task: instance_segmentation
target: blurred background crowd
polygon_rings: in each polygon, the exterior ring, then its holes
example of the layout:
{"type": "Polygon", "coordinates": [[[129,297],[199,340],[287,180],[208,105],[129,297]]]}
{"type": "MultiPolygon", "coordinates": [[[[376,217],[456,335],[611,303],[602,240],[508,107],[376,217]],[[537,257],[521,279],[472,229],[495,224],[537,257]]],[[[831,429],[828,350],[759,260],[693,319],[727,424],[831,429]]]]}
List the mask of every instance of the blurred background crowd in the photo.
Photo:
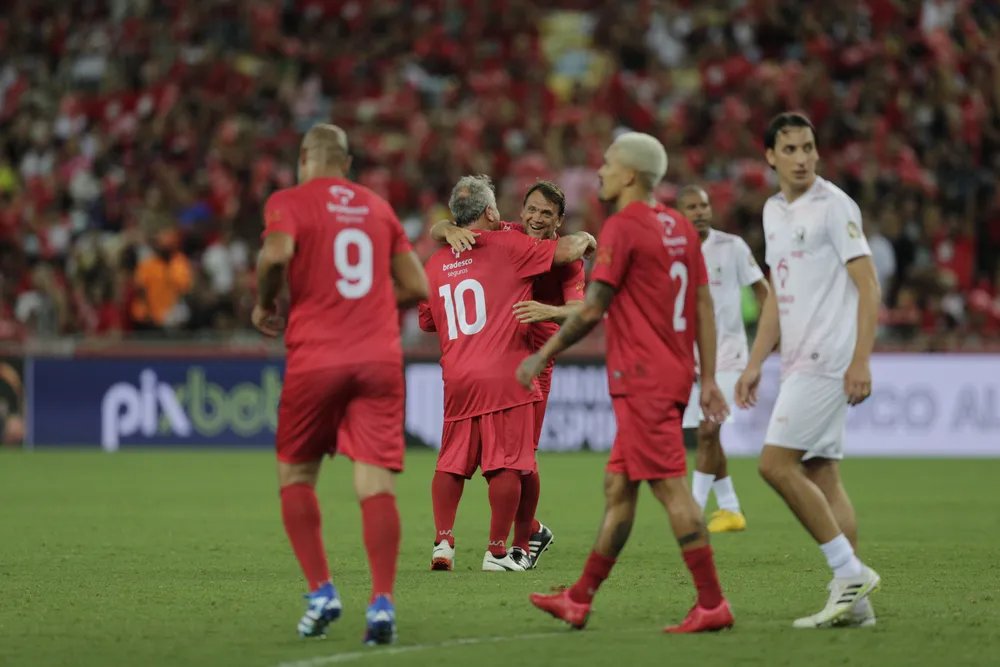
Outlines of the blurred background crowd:
{"type": "MultiPolygon", "coordinates": [[[[248,336],[262,205],[271,191],[294,184],[298,139],[312,123],[332,121],[348,129],[355,157],[353,178],[391,201],[423,259],[436,249],[426,230],[448,214],[444,204],[452,184],[464,173],[488,173],[498,184],[502,216],[517,219],[522,191],[537,178],[552,178],[568,196],[566,228],[597,232],[606,211],[596,199],[596,169],[612,136],[626,128],[653,133],[667,146],[671,166],[659,196],[669,203],[682,184],[701,183],[711,195],[718,228],[743,235],[762,261],[761,208],[777,185],[763,158],[762,130],[773,113],[803,109],[817,126],[822,172],[859,201],[884,292],[880,345],[919,350],[979,349],[1000,343],[1000,2],[987,0],[623,0],[619,2],[503,0],[3,0],[0,34],[0,337],[248,336]]],[[[414,347],[427,344],[408,320],[407,339],[414,347]]]]}

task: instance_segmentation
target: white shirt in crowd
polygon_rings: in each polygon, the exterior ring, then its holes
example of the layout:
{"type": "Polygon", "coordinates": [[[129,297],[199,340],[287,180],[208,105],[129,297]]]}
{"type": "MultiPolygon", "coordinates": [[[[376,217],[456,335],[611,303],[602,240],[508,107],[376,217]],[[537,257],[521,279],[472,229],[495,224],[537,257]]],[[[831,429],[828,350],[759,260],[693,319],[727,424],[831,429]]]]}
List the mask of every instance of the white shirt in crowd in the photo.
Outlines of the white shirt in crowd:
{"type": "Polygon", "coordinates": [[[842,376],[849,365],[855,349],[857,330],[858,292],[845,266],[851,259],[872,254],[863,232],[860,209],[850,197],[834,184],[819,177],[807,192],[790,204],[781,193],[770,198],[764,206],[763,222],[766,239],[766,257],[778,301],[781,343],[782,378],[796,372],[835,378],[842,376]]]}
{"type": "Polygon", "coordinates": [[[745,368],[748,357],[748,344],[742,309],[742,288],[763,280],[764,276],[745,241],[738,236],[712,229],[702,246],[708,276],[710,290],[714,305],[717,334],[717,371],[741,371],[745,368]]]}

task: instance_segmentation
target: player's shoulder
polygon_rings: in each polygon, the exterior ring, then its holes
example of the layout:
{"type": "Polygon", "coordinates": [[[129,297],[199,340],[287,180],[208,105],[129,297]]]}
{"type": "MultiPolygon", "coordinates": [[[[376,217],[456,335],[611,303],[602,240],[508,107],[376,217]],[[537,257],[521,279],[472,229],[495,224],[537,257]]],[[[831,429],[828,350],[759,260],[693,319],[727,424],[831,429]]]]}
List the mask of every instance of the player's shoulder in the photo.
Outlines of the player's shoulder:
{"type": "Polygon", "coordinates": [[[860,208],[853,198],[837,185],[824,179],[819,179],[814,197],[814,201],[819,204],[825,204],[826,208],[855,213],[860,213],[860,208]]]}
{"type": "Polygon", "coordinates": [[[510,222],[500,221],[499,231],[511,231],[523,233],[525,232],[523,225],[520,223],[514,222],[510,222]]]}
{"type": "Polygon", "coordinates": [[[738,246],[743,243],[743,239],[739,236],[734,234],[716,229],[712,229],[711,233],[713,244],[720,246],[738,246]]]}

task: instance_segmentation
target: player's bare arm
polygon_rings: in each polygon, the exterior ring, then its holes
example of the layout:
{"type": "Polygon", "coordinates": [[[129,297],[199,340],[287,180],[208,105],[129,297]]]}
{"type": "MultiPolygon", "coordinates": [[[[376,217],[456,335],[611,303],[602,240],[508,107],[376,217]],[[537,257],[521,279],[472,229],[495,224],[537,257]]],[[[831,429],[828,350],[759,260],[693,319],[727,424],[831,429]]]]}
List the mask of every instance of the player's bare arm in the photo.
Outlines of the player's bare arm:
{"type": "Polygon", "coordinates": [[[568,317],[558,332],[548,340],[538,352],[525,359],[517,371],[517,376],[520,383],[527,388],[531,389],[534,378],[538,376],[547,364],[549,360],[581,340],[601,321],[611,304],[616,292],[612,286],[601,281],[590,282],[584,303],[568,317]]]}
{"type": "Polygon", "coordinates": [[[451,220],[441,220],[433,225],[430,231],[431,239],[439,243],[450,245],[453,249],[459,252],[463,252],[471,249],[476,242],[476,237],[479,236],[479,232],[456,225],[451,220]]]}
{"type": "Polygon", "coordinates": [[[294,239],[287,233],[274,231],[266,236],[258,259],[257,270],[258,294],[257,301],[252,314],[252,320],[255,327],[265,335],[272,337],[278,337],[284,327],[284,322],[278,317],[276,300],[282,286],[287,267],[295,251],[294,239]]]}
{"type": "Polygon", "coordinates": [[[869,361],[873,350],[876,334],[879,306],[881,302],[881,291],[873,260],[869,254],[851,259],[846,266],[848,273],[858,290],[857,338],[853,358],[844,377],[844,388],[850,404],[855,406],[867,399],[871,392],[871,374],[869,361]]]}
{"type": "Polygon", "coordinates": [[[426,274],[415,252],[409,251],[397,254],[392,257],[391,268],[397,304],[401,307],[407,307],[427,299],[429,295],[429,287],[426,274]]]}
{"type": "Polygon", "coordinates": [[[735,399],[738,407],[742,409],[748,409],[757,403],[757,392],[760,380],[763,362],[779,343],[780,337],[780,329],[777,297],[775,293],[772,279],[770,288],[765,299],[758,324],[757,333],[750,355],[747,366],[737,383],[735,391],[735,399]]]}
{"type": "Polygon", "coordinates": [[[754,283],[751,287],[756,301],[759,307],[762,309],[770,292],[768,281],[762,279],[754,283]]]}
{"type": "Polygon", "coordinates": [[[589,233],[583,231],[560,237],[557,242],[555,256],[553,262],[553,266],[564,266],[588,256],[597,249],[597,240],[589,233]]]}
{"type": "Polygon", "coordinates": [[[584,304],[584,300],[575,300],[559,306],[542,303],[535,301],[526,301],[515,304],[514,309],[515,317],[522,323],[532,323],[550,321],[562,324],[573,314],[577,312],[584,304]]]}
{"type": "Polygon", "coordinates": [[[728,407],[722,392],[715,380],[717,343],[714,304],[708,284],[697,287],[697,319],[696,342],[698,349],[700,365],[701,404],[704,415],[711,421],[722,424],[728,415],[728,407]]]}

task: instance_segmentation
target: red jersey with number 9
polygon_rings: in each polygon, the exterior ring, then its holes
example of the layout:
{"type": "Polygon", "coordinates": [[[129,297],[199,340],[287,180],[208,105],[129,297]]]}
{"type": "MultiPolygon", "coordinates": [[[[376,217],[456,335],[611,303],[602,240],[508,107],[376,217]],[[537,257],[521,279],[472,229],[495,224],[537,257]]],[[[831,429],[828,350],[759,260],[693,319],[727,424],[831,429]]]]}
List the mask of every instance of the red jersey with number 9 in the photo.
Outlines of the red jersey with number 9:
{"type": "Polygon", "coordinates": [[[265,235],[272,232],[285,232],[295,239],[295,252],[288,270],[290,303],[286,339],[288,370],[374,362],[402,363],[400,325],[391,271],[391,260],[394,255],[410,251],[411,247],[401,224],[388,203],[368,189],[345,179],[318,178],[298,186],[275,192],[265,204],[265,235]]]}
{"type": "Polygon", "coordinates": [[[552,268],[557,242],[512,233],[482,231],[472,250],[456,254],[451,248],[441,248],[425,264],[431,295],[429,302],[420,304],[421,327],[427,331],[437,331],[442,351],[441,363],[444,382],[445,422],[464,419],[538,401],[541,397],[538,390],[528,391],[516,381],[515,372],[520,363],[533,352],[530,325],[518,323],[512,308],[517,302],[531,300],[534,277],[546,273],[552,268]]]}
{"type": "Polygon", "coordinates": [[[687,404],[695,377],[695,358],[697,289],[708,282],[701,244],[694,226],[680,213],[664,206],[634,202],[608,219],[601,230],[595,267],[590,280],[610,284],[617,292],[609,309],[606,322],[607,360],[610,395],[615,396],[635,394],[668,398],[687,404]]]}

